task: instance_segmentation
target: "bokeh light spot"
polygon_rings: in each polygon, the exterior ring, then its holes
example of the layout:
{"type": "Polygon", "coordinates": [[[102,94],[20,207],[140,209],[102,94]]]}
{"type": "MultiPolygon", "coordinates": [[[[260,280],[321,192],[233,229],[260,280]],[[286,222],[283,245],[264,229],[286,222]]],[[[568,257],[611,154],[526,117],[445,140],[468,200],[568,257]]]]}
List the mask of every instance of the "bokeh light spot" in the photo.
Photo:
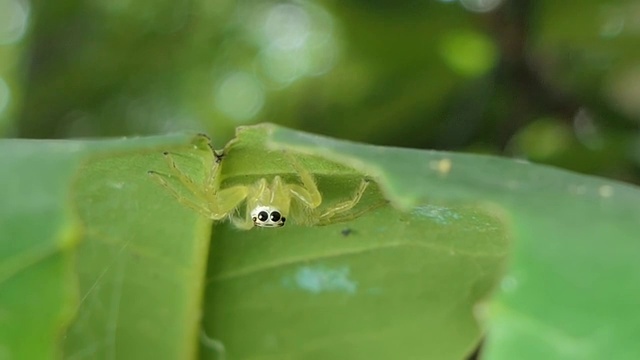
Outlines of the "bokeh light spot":
{"type": "Polygon", "coordinates": [[[306,56],[307,60],[306,65],[306,71],[307,75],[314,76],[325,74],[334,67],[340,54],[339,47],[334,38],[332,37],[324,41],[310,42],[310,45],[306,52],[306,56]]]}
{"type": "Polygon", "coordinates": [[[272,45],[282,49],[293,49],[303,47],[310,33],[310,20],[306,10],[299,6],[291,4],[280,4],[272,7],[267,16],[264,26],[265,33],[272,45]]]}
{"type": "Polygon", "coordinates": [[[268,79],[274,82],[278,86],[285,86],[302,77],[319,75],[328,72],[335,64],[339,53],[336,39],[333,33],[334,25],[332,16],[319,5],[307,2],[302,2],[294,4],[280,4],[272,5],[264,9],[259,16],[262,20],[257,32],[253,30],[261,51],[258,59],[262,70],[268,79]]]}
{"type": "Polygon", "coordinates": [[[524,156],[529,159],[539,161],[544,161],[560,155],[565,152],[571,144],[572,140],[571,129],[565,124],[551,118],[542,118],[535,121],[520,131],[512,140],[510,146],[515,155],[524,156]]]}
{"type": "Polygon", "coordinates": [[[492,69],[496,65],[497,59],[497,48],[489,37],[481,33],[469,31],[447,34],[441,42],[440,51],[441,55],[447,65],[458,74],[469,77],[476,77],[484,74],[492,69]]]}
{"type": "Polygon", "coordinates": [[[600,36],[603,38],[615,38],[621,34],[625,26],[625,18],[623,10],[619,8],[612,8],[614,7],[608,9],[608,10],[604,16],[604,20],[601,25],[600,30],[600,36]]]}
{"type": "Polygon", "coordinates": [[[0,45],[4,45],[14,43],[19,41],[23,38],[27,28],[30,12],[30,6],[27,0],[0,0],[0,45]]]}
{"type": "Polygon", "coordinates": [[[460,3],[467,9],[474,12],[488,12],[493,10],[497,8],[504,0],[460,0],[460,3]]]}
{"type": "Polygon", "coordinates": [[[225,76],[218,86],[216,86],[214,93],[214,100],[216,108],[230,118],[238,122],[242,122],[253,118],[261,109],[264,103],[265,94],[262,85],[255,76],[245,72],[234,72],[225,76]]]}
{"type": "Polygon", "coordinates": [[[11,94],[10,89],[8,85],[5,80],[1,77],[0,78],[0,114],[6,110],[10,101],[11,94]]]}
{"type": "Polygon", "coordinates": [[[260,61],[265,72],[273,81],[284,84],[290,83],[302,75],[302,69],[305,65],[301,63],[305,60],[300,56],[300,51],[283,51],[275,47],[271,47],[264,50],[261,54],[260,61]]]}
{"type": "Polygon", "coordinates": [[[613,74],[608,80],[608,84],[605,88],[606,95],[610,100],[613,106],[624,113],[640,122],[640,66],[635,66],[613,74]]]}
{"type": "Polygon", "coordinates": [[[590,112],[585,108],[580,108],[573,117],[573,126],[575,137],[586,147],[593,150],[601,150],[604,145],[604,140],[590,112]]]}

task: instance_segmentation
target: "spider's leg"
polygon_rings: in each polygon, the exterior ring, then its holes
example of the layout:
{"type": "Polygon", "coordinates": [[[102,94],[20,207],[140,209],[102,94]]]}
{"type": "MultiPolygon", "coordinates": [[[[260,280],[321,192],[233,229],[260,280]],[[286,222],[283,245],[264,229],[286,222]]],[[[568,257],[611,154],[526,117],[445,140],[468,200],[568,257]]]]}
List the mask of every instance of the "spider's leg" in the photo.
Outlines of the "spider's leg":
{"type": "Polygon", "coordinates": [[[204,139],[204,141],[210,149],[215,159],[216,164],[217,163],[221,162],[222,158],[224,157],[224,153],[218,153],[213,147],[213,143],[212,145],[211,139],[207,134],[201,133],[197,133],[197,137],[204,139]]]}
{"type": "Polygon", "coordinates": [[[332,217],[328,218],[321,218],[318,223],[314,224],[317,226],[323,226],[332,224],[337,223],[349,221],[357,218],[373,210],[388,204],[388,200],[384,200],[372,205],[356,211],[336,213],[332,217]]]}
{"type": "Polygon", "coordinates": [[[210,212],[210,217],[215,220],[219,220],[229,215],[235,209],[246,199],[250,189],[246,186],[238,185],[220,190],[213,194],[207,194],[208,208],[210,212]]]}
{"type": "Polygon", "coordinates": [[[315,180],[312,174],[307,170],[288,152],[284,152],[289,159],[291,164],[296,171],[303,185],[302,186],[294,184],[287,185],[290,193],[301,201],[307,206],[312,209],[316,208],[322,203],[322,196],[318,188],[315,180]]]}
{"type": "Polygon", "coordinates": [[[248,230],[254,227],[254,225],[253,221],[249,218],[244,218],[233,216],[230,219],[232,224],[237,228],[240,229],[244,230],[248,230]]]}
{"type": "Polygon", "coordinates": [[[172,155],[168,152],[164,152],[163,156],[170,169],[172,170],[172,176],[175,176],[185,187],[187,189],[193,194],[199,197],[203,197],[204,193],[201,187],[196,184],[191,178],[178,167],[172,155]]]}
{"type": "Polygon", "coordinates": [[[221,163],[225,155],[224,152],[218,152],[214,149],[213,145],[209,142],[208,145],[211,150],[215,160],[214,161],[215,164],[217,164],[221,163]]]}
{"type": "Polygon", "coordinates": [[[211,167],[210,171],[204,183],[205,192],[209,192],[216,187],[216,179],[220,172],[221,168],[222,159],[224,158],[225,154],[222,152],[218,153],[213,147],[212,143],[208,141],[208,145],[213,155],[214,160],[211,167]]]}
{"type": "Polygon", "coordinates": [[[333,222],[333,220],[337,214],[345,213],[347,211],[351,210],[361,199],[363,195],[369,184],[369,180],[363,179],[361,182],[359,187],[356,191],[351,199],[337,204],[328,209],[322,214],[320,216],[320,222],[331,219],[333,222]]]}
{"type": "Polygon", "coordinates": [[[297,199],[310,209],[314,209],[318,207],[321,203],[321,199],[322,198],[318,199],[314,197],[313,193],[309,192],[306,188],[296,184],[287,184],[285,186],[288,191],[291,195],[297,199]]]}
{"type": "Polygon", "coordinates": [[[185,206],[199,213],[204,217],[211,218],[211,211],[206,207],[202,204],[198,204],[198,203],[184,196],[177,191],[175,187],[169,184],[166,179],[169,175],[159,173],[155,171],[148,171],[149,176],[150,176],[162,186],[167,189],[172,196],[180,203],[185,206]]]}

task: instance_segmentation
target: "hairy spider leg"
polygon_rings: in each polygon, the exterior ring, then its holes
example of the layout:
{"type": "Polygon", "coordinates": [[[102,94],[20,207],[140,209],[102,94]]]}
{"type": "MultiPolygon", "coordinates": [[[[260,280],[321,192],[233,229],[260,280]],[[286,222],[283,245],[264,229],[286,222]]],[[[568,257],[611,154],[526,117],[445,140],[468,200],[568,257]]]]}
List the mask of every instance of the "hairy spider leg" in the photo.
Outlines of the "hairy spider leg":
{"type": "Polygon", "coordinates": [[[173,196],[181,203],[191,208],[196,210],[203,215],[213,220],[219,220],[230,214],[241,202],[245,200],[248,194],[248,188],[245,186],[235,186],[214,192],[212,188],[206,189],[203,192],[194,181],[179,168],[170,153],[164,152],[164,158],[173,174],[167,175],[152,171],[147,172],[154,178],[164,187],[168,189],[173,196]],[[196,198],[205,200],[206,204],[199,204],[183,196],[170,184],[162,176],[175,176],[184,187],[193,194],[196,198]]]}
{"type": "Polygon", "coordinates": [[[369,184],[369,180],[363,178],[359,186],[351,199],[337,204],[328,209],[323,213],[319,217],[319,223],[326,221],[336,221],[336,215],[343,214],[355,207],[356,205],[361,199],[369,184]]]}
{"type": "Polygon", "coordinates": [[[333,208],[321,215],[318,222],[314,225],[322,226],[340,222],[350,221],[361,216],[366,213],[383,206],[389,204],[389,200],[384,200],[378,201],[372,205],[367,206],[356,211],[351,211],[359,201],[363,195],[368,185],[369,181],[368,179],[363,179],[360,186],[351,200],[338,204],[333,208]]]}
{"type": "Polygon", "coordinates": [[[219,153],[214,149],[212,144],[208,141],[208,145],[213,155],[214,160],[208,175],[204,183],[205,192],[210,191],[220,185],[216,182],[219,178],[218,176],[220,172],[222,159],[224,158],[224,153],[219,153]]]}
{"type": "MultiPolygon", "coordinates": [[[[355,213],[348,213],[348,211],[354,208],[361,199],[368,186],[370,181],[367,179],[363,179],[351,199],[337,204],[328,209],[318,217],[316,224],[320,225],[349,220],[356,217],[383,204],[378,204],[364,209],[355,213]]],[[[322,203],[322,198],[313,175],[302,167],[299,162],[289,154],[285,153],[289,158],[292,165],[298,174],[304,186],[294,184],[288,185],[291,193],[299,200],[312,210],[314,210],[322,203]]]]}
{"type": "Polygon", "coordinates": [[[231,214],[247,197],[249,190],[247,186],[238,185],[220,190],[212,196],[209,196],[208,203],[208,207],[210,211],[210,218],[214,220],[219,220],[231,214]]]}
{"type": "Polygon", "coordinates": [[[201,198],[205,197],[205,193],[202,191],[201,187],[196,184],[187,174],[178,167],[173,157],[170,153],[165,151],[163,154],[163,158],[172,172],[172,176],[174,176],[193,194],[201,198]]]}
{"type": "MultiPolygon", "coordinates": [[[[220,163],[224,156],[224,152],[218,153],[214,148],[211,139],[207,134],[203,133],[198,133],[195,138],[198,138],[203,139],[206,144],[211,151],[214,157],[215,161],[215,163],[220,163]]],[[[194,146],[198,147],[198,145],[194,142],[194,146]]]]}
{"type": "Polygon", "coordinates": [[[315,180],[312,174],[304,168],[302,166],[296,159],[287,152],[285,152],[290,161],[292,166],[298,175],[303,185],[291,184],[286,185],[289,193],[294,196],[304,204],[311,209],[317,208],[322,202],[322,196],[318,188],[315,180]]]}
{"type": "Polygon", "coordinates": [[[225,155],[224,152],[218,153],[214,148],[210,140],[207,135],[207,139],[209,140],[207,144],[210,149],[211,150],[215,160],[214,161],[214,165],[217,164],[221,163],[221,162],[225,155]]]}
{"type": "MultiPolygon", "coordinates": [[[[303,185],[293,184],[289,184],[285,185],[290,193],[312,211],[316,210],[322,202],[322,196],[317,186],[315,179],[312,174],[308,171],[290,154],[285,152],[285,154],[289,159],[292,165],[296,171],[303,185]]],[[[382,205],[382,203],[361,210],[354,213],[349,213],[350,210],[354,208],[361,199],[368,186],[370,181],[367,179],[363,179],[351,199],[339,203],[324,211],[326,212],[319,215],[317,221],[314,222],[315,225],[324,225],[336,222],[345,221],[355,218],[372,209],[382,205]]]]}
{"type": "Polygon", "coordinates": [[[187,198],[182,195],[176,190],[174,186],[170,185],[165,179],[166,178],[171,177],[171,175],[164,174],[151,170],[146,173],[150,176],[162,186],[167,189],[172,196],[181,204],[197,212],[203,216],[208,217],[210,216],[210,212],[208,208],[202,204],[199,204],[187,198]]]}
{"type": "Polygon", "coordinates": [[[313,225],[324,226],[336,223],[346,222],[357,218],[373,210],[388,204],[388,201],[380,201],[374,204],[355,211],[347,211],[335,214],[329,218],[323,218],[313,225]]]}

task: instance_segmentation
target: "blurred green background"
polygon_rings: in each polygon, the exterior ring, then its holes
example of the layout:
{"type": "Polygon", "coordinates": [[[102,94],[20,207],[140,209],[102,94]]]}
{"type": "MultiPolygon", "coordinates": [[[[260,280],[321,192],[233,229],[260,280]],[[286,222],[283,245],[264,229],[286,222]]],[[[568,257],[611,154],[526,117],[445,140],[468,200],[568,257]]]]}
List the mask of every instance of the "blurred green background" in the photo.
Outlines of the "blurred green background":
{"type": "Polygon", "coordinates": [[[0,0],[0,135],[5,137],[56,138],[146,135],[188,130],[207,131],[219,148],[231,137],[236,126],[267,121],[306,131],[382,145],[478,152],[513,156],[640,184],[640,1],[550,0],[311,0],[307,1],[223,0],[0,0]]]}

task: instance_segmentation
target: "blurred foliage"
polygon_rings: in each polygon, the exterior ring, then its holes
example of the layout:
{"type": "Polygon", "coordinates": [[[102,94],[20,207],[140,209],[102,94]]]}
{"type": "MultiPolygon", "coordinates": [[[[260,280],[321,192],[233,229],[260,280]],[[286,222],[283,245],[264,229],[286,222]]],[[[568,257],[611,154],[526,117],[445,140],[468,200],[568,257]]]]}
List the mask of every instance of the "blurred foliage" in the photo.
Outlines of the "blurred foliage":
{"type": "Polygon", "coordinates": [[[56,138],[142,135],[187,130],[206,131],[220,147],[232,136],[235,126],[267,121],[311,132],[377,144],[477,152],[513,156],[640,184],[640,0],[584,1],[481,0],[325,1],[141,0],[0,0],[0,135],[7,137],[56,138]]]}
{"type": "Polygon", "coordinates": [[[300,1],[174,1],[0,0],[0,132],[7,136],[50,138],[137,135],[193,129],[211,132],[216,143],[223,144],[238,125],[268,121],[308,131],[376,144],[482,152],[522,157],[583,172],[640,183],[640,0],[595,1],[511,0],[300,1]]]}

